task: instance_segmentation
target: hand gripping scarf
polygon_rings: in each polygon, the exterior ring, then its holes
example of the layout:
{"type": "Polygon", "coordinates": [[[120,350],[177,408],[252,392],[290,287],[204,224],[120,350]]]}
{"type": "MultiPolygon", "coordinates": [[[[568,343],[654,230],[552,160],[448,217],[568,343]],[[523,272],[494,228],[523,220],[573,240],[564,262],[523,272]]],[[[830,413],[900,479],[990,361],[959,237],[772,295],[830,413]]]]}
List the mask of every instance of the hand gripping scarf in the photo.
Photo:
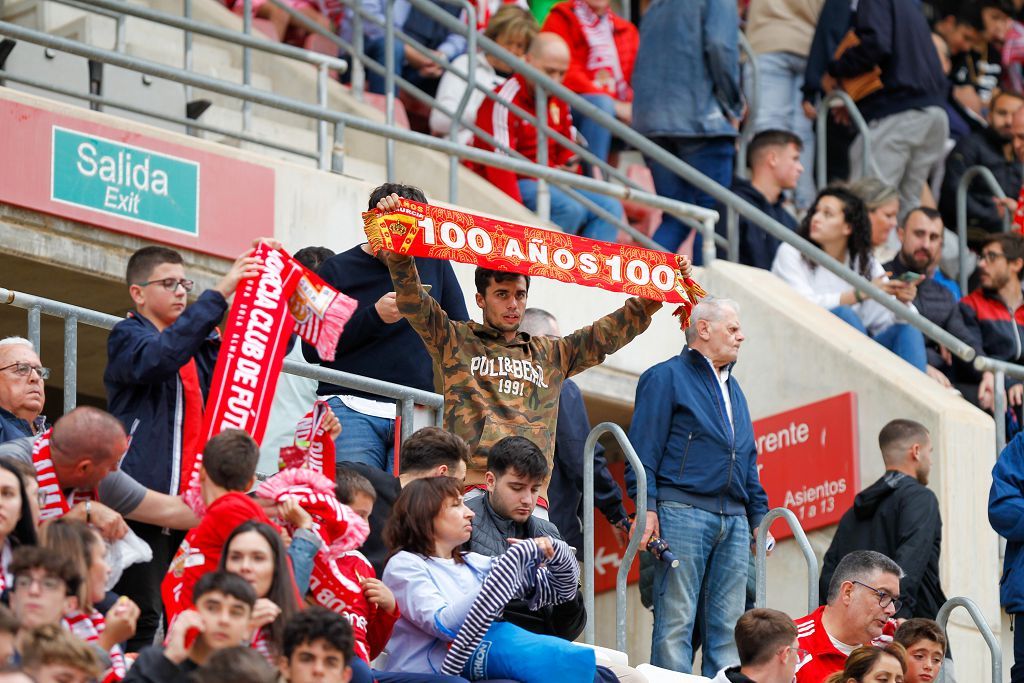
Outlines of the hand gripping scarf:
{"type": "Polygon", "coordinates": [[[322,474],[332,481],[336,481],[335,444],[323,426],[324,419],[331,410],[325,401],[316,400],[311,411],[297,423],[294,444],[280,448],[279,470],[294,468],[306,468],[322,474]]]}
{"type": "Polygon", "coordinates": [[[402,199],[399,208],[391,214],[376,210],[363,213],[364,227],[371,250],[375,253],[382,249],[405,255],[444,259],[531,276],[539,276],[680,305],[673,314],[680,317],[681,327],[688,327],[691,308],[707,293],[693,279],[681,277],[678,256],[637,246],[612,243],[492,219],[402,199]]]}

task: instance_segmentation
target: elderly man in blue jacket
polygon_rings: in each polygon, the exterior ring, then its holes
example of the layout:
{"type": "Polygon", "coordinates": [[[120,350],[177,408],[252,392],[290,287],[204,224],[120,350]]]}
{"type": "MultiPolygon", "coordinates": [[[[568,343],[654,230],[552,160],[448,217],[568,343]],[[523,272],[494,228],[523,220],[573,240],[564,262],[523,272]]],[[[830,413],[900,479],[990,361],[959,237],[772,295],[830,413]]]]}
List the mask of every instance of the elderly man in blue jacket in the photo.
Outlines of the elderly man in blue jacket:
{"type": "Polygon", "coordinates": [[[754,432],[746,400],[732,372],[743,338],[737,303],[726,299],[708,299],[695,306],[682,353],[647,370],[640,378],[629,437],[646,471],[647,491],[637,492],[634,472],[627,471],[627,484],[632,495],[647,495],[646,527],[640,544],[643,548],[653,533],[667,540],[681,564],[675,568],[656,562],[654,601],[655,615],[651,664],[691,674],[693,655],[691,639],[696,625],[703,645],[703,675],[709,677],[739,661],[732,632],[744,609],[752,533],[768,510],[768,499],[758,477],[754,432]]]}
{"type": "MultiPolygon", "coordinates": [[[[1024,613],[1024,433],[1019,433],[1006,447],[999,456],[993,470],[988,506],[989,521],[994,530],[1007,541],[1003,571],[1000,583],[1000,603],[1004,610],[1013,617],[1024,613]]],[[[1024,630],[1018,622],[1014,632],[1014,662],[1010,674],[1012,683],[1021,683],[1024,679],[1024,630]]]]}

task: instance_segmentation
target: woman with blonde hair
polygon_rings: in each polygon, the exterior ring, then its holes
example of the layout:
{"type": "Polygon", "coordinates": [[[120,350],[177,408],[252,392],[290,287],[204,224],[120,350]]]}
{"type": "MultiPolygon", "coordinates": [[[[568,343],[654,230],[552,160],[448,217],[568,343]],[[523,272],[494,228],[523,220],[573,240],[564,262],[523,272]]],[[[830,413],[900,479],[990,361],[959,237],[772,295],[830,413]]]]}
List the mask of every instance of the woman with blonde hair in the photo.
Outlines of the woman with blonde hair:
{"type": "Polygon", "coordinates": [[[888,262],[899,250],[899,243],[894,236],[894,230],[897,226],[900,209],[898,189],[874,177],[869,176],[860,179],[850,184],[848,189],[863,201],[867,210],[871,226],[871,245],[880,262],[888,262]]]}
{"type": "Polygon", "coordinates": [[[837,672],[826,678],[824,683],[903,683],[907,669],[905,648],[898,643],[893,642],[882,646],[863,646],[853,651],[848,658],[842,671],[837,672]]]}

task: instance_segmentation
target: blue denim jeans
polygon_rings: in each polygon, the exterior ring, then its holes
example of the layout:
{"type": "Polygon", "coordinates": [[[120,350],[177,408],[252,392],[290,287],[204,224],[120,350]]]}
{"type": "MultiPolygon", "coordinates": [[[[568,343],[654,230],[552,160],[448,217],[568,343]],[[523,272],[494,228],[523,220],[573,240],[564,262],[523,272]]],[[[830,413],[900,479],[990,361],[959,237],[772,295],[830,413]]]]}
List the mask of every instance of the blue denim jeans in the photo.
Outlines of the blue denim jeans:
{"type": "Polygon", "coordinates": [[[802,108],[803,96],[802,89],[807,59],[793,53],[781,52],[769,52],[757,55],[757,64],[759,71],[758,115],[755,124],[755,132],[770,130],[784,130],[796,134],[802,142],[801,161],[805,169],[797,185],[795,196],[797,206],[802,209],[808,208],[815,198],[814,175],[814,144],[813,121],[805,116],[802,108]]]}
{"type": "Polygon", "coordinates": [[[341,423],[342,431],[335,441],[336,463],[353,462],[363,463],[390,472],[393,466],[394,455],[395,421],[363,414],[349,408],[338,397],[333,397],[328,400],[328,404],[341,423]]]}
{"type": "MultiPolygon", "coordinates": [[[[611,131],[592,119],[586,117],[577,110],[573,109],[572,114],[574,124],[581,135],[586,139],[588,150],[603,161],[607,161],[611,145],[612,136],[611,131]]],[[[584,94],[580,96],[614,118],[615,114],[614,100],[610,95],[596,94],[584,94]]]]}
{"type": "MultiPolygon", "coordinates": [[[[881,330],[872,338],[877,342],[910,364],[922,371],[926,371],[927,359],[924,336],[919,330],[907,324],[897,323],[881,330]]],[[[868,334],[859,316],[850,306],[841,306],[831,309],[833,313],[863,334],[868,334]]]]}
{"type": "MultiPolygon", "coordinates": [[[[364,51],[365,55],[381,64],[385,64],[385,40],[383,36],[379,38],[366,38],[364,44],[364,51]]],[[[370,69],[366,69],[366,87],[369,92],[380,94],[386,94],[386,81],[385,76],[370,69]]],[[[404,44],[396,39],[393,46],[395,73],[401,75],[405,64],[404,44]]],[[[395,88],[396,97],[399,89],[396,83],[395,88]]],[[[350,73],[350,69],[345,73],[350,73]]]]}
{"type": "MultiPolygon", "coordinates": [[[[603,219],[560,189],[549,184],[550,198],[550,219],[566,232],[594,239],[612,242],[617,240],[618,229],[615,225],[603,219]]],[[[576,191],[621,220],[625,214],[621,204],[617,199],[596,193],[577,189],[576,191]]],[[[530,179],[519,179],[518,185],[524,205],[535,212],[537,207],[537,181],[530,179]]]]}
{"type": "MultiPolygon", "coordinates": [[[[712,138],[653,138],[655,142],[692,167],[723,187],[728,188],[732,179],[735,148],[734,138],[716,137],[712,138]]],[[[675,173],[653,160],[647,159],[658,195],[711,209],[716,208],[716,202],[711,196],[679,178],[675,173]]],[[[675,252],[693,229],[684,224],[677,218],[665,212],[660,226],[653,236],[654,241],[670,252],[675,252]]],[[[701,251],[702,237],[698,231],[693,246],[693,264],[702,265],[701,251]]]]}
{"type": "Polygon", "coordinates": [[[743,516],[711,513],[684,504],[665,501],[658,504],[658,515],[661,535],[671,546],[680,562],[674,569],[662,562],[655,562],[654,591],[654,622],[651,665],[691,674],[693,660],[692,637],[695,625],[699,632],[702,645],[703,676],[714,677],[721,668],[738,664],[738,656],[734,640],[735,623],[744,612],[751,538],[748,520],[743,516]]]}

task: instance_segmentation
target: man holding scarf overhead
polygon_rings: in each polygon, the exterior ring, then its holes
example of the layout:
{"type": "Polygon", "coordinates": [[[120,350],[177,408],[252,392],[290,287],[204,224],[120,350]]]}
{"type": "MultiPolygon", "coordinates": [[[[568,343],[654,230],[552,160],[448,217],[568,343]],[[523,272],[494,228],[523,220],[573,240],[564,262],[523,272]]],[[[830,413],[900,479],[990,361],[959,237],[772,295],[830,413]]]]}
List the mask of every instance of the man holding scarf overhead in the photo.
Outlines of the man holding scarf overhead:
{"type": "MultiPolygon", "coordinates": [[[[489,232],[483,229],[484,219],[416,204],[392,195],[379,201],[377,213],[363,214],[371,247],[384,248],[396,290],[398,308],[422,339],[441,371],[445,401],[444,427],[468,441],[472,455],[465,483],[480,496],[489,448],[506,436],[524,436],[543,451],[550,467],[553,459],[555,422],[561,385],[565,379],[599,364],[646,329],[663,302],[652,297],[672,300],[649,281],[675,282],[674,278],[688,279],[690,269],[687,257],[678,261],[679,273],[663,263],[648,268],[648,287],[633,287],[653,298],[631,297],[622,308],[563,338],[532,337],[518,329],[526,305],[530,280],[528,275],[478,267],[476,272],[477,300],[484,322],[453,322],[421,286],[413,257],[397,254],[426,248],[412,243],[418,238],[427,243],[434,238],[434,218],[449,218],[439,225],[442,242],[463,229],[452,220],[472,225],[457,242],[476,252],[477,257],[463,249],[443,249],[450,259],[498,265],[511,253],[519,254],[525,242],[531,255],[543,240],[543,249],[551,248],[551,264],[580,264],[559,277],[618,291],[627,289],[601,277],[622,255],[620,246],[510,224],[494,225],[489,232]],[[500,254],[478,258],[483,246],[500,244],[500,254]],[[401,209],[405,216],[381,216],[401,209]],[[522,240],[512,235],[523,230],[522,240]],[[404,237],[401,246],[394,237],[404,237]]],[[[536,264],[534,269],[527,258],[513,259],[507,269],[554,275],[551,266],[536,264]]],[[[671,256],[631,247],[655,262],[671,256]]],[[[546,517],[546,483],[535,514],[546,517]]]]}

